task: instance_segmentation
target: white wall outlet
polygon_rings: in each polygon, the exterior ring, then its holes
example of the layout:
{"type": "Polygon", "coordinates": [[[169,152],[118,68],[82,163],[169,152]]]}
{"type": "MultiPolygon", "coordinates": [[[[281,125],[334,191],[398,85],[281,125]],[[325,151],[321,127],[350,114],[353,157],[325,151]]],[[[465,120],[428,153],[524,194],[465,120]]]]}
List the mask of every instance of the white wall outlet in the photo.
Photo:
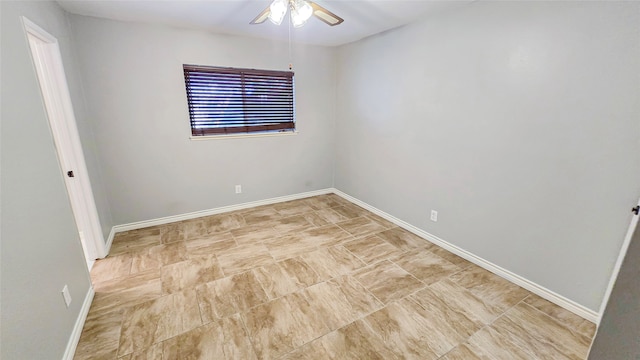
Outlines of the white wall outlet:
{"type": "Polygon", "coordinates": [[[436,222],[437,222],[438,212],[435,210],[431,210],[430,220],[436,222]]]}
{"type": "Polygon", "coordinates": [[[242,186],[240,185],[235,185],[235,193],[238,194],[242,193],[242,186]]]}
{"type": "Polygon", "coordinates": [[[62,295],[65,302],[65,304],[67,308],[69,307],[72,300],[67,284],[66,286],[66,283],[62,290],[62,295]]]}

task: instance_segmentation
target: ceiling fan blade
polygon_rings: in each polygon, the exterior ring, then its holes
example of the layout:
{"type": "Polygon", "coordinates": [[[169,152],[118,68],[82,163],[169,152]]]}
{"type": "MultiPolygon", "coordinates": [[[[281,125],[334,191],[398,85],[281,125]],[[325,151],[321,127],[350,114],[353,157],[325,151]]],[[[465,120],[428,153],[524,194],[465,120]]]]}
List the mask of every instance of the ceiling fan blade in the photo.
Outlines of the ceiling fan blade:
{"type": "Polygon", "coordinates": [[[340,17],[329,11],[323,7],[311,1],[307,1],[313,9],[313,15],[322,21],[331,26],[335,26],[340,24],[345,20],[340,17]]]}
{"type": "Polygon", "coordinates": [[[260,24],[266,21],[268,18],[271,12],[270,10],[270,6],[267,7],[267,8],[262,11],[259,15],[250,22],[250,24],[260,24]]]}

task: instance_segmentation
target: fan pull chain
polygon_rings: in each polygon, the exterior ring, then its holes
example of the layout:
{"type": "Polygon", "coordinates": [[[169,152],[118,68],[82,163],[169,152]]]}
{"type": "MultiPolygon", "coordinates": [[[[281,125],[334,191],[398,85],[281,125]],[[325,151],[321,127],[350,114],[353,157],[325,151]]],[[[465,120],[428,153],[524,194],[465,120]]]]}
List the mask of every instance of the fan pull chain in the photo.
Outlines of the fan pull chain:
{"type": "Polygon", "coordinates": [[[291,11],[289,11],[288,31],[288,45],[289,65],[289,70],[292,71],[293,69],[292,49],[291,38],[291,22],[292,24],[291,15],[291,11]]]}

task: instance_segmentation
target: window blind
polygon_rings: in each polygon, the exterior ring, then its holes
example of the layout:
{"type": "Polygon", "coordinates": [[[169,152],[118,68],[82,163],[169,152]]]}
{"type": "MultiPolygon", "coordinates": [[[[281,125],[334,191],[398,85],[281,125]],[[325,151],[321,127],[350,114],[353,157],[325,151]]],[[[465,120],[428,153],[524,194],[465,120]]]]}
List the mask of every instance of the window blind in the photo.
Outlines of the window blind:
{"type": "Polygon", "coordinates": [[[271,132],[278,131],[295,131],[294,106],[294,72],[215,67],[191,65],[183,65],[191,126],[192,136],[200,136],[235,133],[271,132]]]}

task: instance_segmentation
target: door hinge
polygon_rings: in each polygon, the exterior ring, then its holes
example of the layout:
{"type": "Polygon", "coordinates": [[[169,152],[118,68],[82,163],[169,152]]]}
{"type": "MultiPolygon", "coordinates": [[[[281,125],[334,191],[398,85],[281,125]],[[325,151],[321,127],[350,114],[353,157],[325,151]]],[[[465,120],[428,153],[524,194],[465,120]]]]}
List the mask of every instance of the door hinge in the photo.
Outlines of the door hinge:
{"type": "Polygon", "coordinates": [[[638,215],[640,212],[640,205],[636,205],[633,209],[632,207],[632,212],[636,215],[638,215]]]}

